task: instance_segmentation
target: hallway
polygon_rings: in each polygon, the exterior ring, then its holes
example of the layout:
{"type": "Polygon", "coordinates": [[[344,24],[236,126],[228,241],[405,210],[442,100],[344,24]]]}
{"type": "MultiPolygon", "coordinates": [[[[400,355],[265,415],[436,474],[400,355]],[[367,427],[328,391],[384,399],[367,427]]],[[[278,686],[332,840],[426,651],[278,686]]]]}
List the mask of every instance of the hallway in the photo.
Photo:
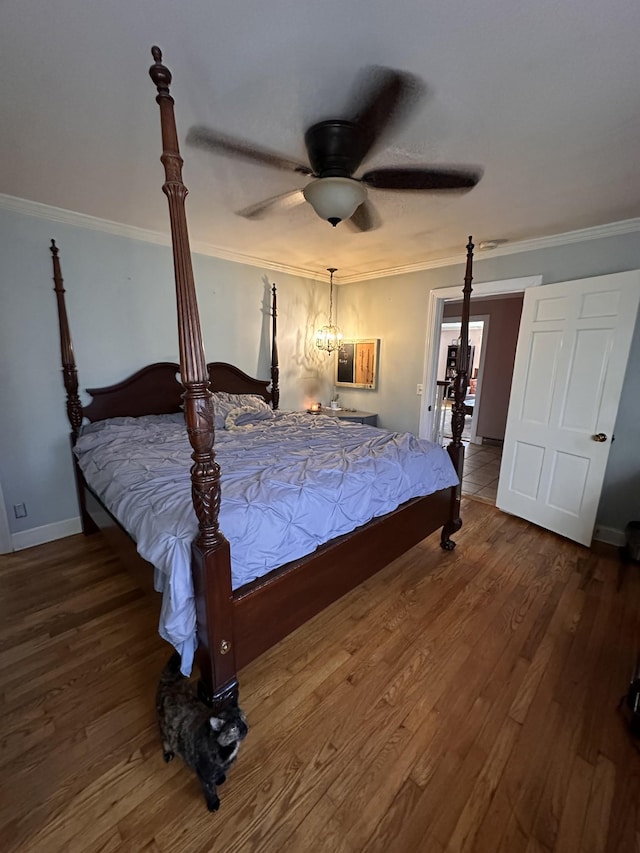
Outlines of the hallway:
{"type": "Polygon", "coordinates": [[[462,495],[473,497],[495,505],[496,499],[502,452],[502,447],[486,444],[474,444],[465,442],[465,459],[462,488],[462,495]]]}
{"type": "MultiPolygon", "coordinates": [[[[472,417],[467,417],[462,435],[462,440],[465,446],[465,458],[462,488],[462,494],[495,505],[496,500],[502,453],[502,443],[496,442],[477,444],[470,441],[472,417]]],[[[450,404],[445,403],[445,415],[442,420],[444,434],[441,440],[442,445],[446,447],[451,440],[451,427],[450,404]]]]}

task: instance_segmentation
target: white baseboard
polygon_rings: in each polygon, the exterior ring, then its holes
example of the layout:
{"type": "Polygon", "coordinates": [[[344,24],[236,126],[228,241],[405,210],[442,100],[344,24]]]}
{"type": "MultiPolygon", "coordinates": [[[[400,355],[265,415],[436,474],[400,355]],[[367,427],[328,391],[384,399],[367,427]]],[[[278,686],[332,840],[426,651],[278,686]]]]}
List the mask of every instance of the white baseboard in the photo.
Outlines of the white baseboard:
{"type": "Polygon", "coordinates": [[[596,540],[604,543],[621,547],[626,544],[626,539],[624,531],[609,527],[597,526],[595,529],[593,538],[596,540]]]}
{"type": "Polygon", "coordinates": [[[82,532],[80,516],[59,522],[49,524],[12,534],[12,544],[15,551],[21,550],[70,536],[82,532]]]}

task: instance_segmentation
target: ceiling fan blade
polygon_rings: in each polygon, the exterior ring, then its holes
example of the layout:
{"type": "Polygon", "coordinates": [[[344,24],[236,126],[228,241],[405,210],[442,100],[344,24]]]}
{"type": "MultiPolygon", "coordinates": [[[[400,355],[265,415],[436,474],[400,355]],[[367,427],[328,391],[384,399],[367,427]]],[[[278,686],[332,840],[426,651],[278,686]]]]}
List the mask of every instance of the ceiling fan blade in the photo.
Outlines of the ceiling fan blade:
{"type": "Polygon", "coordinates": [[[475,169],[453,169],[421,167],[380,168],[372,170],[364,174],[360,179],[365,185],[380,189],[401,190],[462,190],[474,188],[482,176],[481,170],[475,169]]]}
{"type": "Polygon", "coordinates": [[[414,75],[389,68],[373,66],[363,70],[356,83],[354,100],[359,104],[354,115],[350,120],[360,128],[362,135],[363,152],[362,160],[387,131],[400,124],[427,89],[422,81],[414,75]]]}
{"type": "Polygon", "coordinates": [[[345,223],[350,226],[352,230],[363,232],[373,230],[380,226],[381,222],[376,210],[369,200],[365,200],[362,204],[357,207],[353,215],[345,223]]]}
{"type": "Polygon", "coordinates": [[[295,172],[309,176],[314,175],[309,166],[304,165],[271,151],[218,132],[202,126],[194,126],[189,129],[186,139],[187,144],[220,154],[237,157],[255,163],[260,163],[277,168],[295,172]]]}
{"type": "Polygon", "coordinates": [[[247,207],[237,212],[237,215],[250,219],[258,219],[268,213],[285,210],[295,206],[305,201],[302,190],[295,189],[262,201],[247,207]]]}

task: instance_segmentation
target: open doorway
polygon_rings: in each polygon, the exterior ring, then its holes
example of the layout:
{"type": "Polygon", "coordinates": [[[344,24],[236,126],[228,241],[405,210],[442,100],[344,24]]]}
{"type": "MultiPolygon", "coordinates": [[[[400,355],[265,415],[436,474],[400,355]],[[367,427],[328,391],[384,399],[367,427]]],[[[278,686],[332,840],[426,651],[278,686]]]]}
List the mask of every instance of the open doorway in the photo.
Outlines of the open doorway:
{"type": "MultiPolygon", "coordinates": [[[[452,438],[450,413],[453,400],[453,380],[455,376],[455,364],[457,349],[459,343],[460,317],[446,317],[441,324],[437,374],[442,383],[439,387],[441,391],[437,398],[437,407],[436,418],[438,427],[437,442],[439,443],[452,438]]],[[[483,341],[488,335],[490,315],[478,316],[470,316],[469,329],[469,385],[465,401],[468,413],[463,434],[463,440],[473,443],[482,443],[477,436],[477,415],[480,406],[482,387],[482,377],[486,351],[483,347],[483,341]]]]}
{"type": "MultiPolygon", "coordinates": [[[[471,430],[462,436],[467,447],[463,485],[463,494],[472,495],[495,503],[500,467],[501,442],[504,432],[519,324],[519,314],[514,328],[508,330],[502,315],[490,316],[489,326],[483,326],[483,341],[479,356],[486,359],[493,341],[499,352],[507,337],[512,337],[513,349],[511,356],[498,355],[487,364],[479,364],[472,423],[475,441],[471,443],[471,430]],[[477,388],[482,383],[479,396],[477,388]]],[[[448,288],[431,291],[430,298],[425,354],[424,390],[420,422],[420,436],[434,440],[439,440],[438,404],[439,382],[439,361],[443,322],[457,322],[458,333],[461,307],[460,288],[448,288]]],[[[476,284],[471,302],[471,316],[477,318],[484,317],[496,309],[496,305],[487,307],[485,303],[513,297],[521,301],[524,289],[542,284],[542,276],[522,278],[476,284]]],[[[449,443],[446,438],[439,443],[449,443]]]]}
{"type": "MultiPolygon", "coordinates": [[[[472,300],[469,322],[469,385],[465,399],[467,414],[462,439],[466,449],[462,491],[463,495],[494,504],[496,502],[503,442],[499,439],[487,440],[478,433],[479,414],[481,410],[482,382],[486,365],[487,344],[490,340],[490,324],[492,313],[477,315],[475,306],[472,300]]],[[[455,362],[450,366],[448,357],[459,344],[460,317],[455,315],[458,305],[453,302],[445,305],[445,318],[442,323],[439,349],[438,376],[445,376],[449,382],[455,375],[455,362]]],[[[450,384],[443,389],[438,442],[444,446],[452,439],[451,420],[451,408],[453,401],[453,386],[450,384]]],[[[501,316],[500,305],[495,304],[494,319],[501,316]]],[[[520,316],[516,313],[513,317],[517,323],[520,316]]],[[[491,375],[487,384],[491,389],[491,375]]],[[[480,303],[486,307],[486,299],[480,303]]]]}

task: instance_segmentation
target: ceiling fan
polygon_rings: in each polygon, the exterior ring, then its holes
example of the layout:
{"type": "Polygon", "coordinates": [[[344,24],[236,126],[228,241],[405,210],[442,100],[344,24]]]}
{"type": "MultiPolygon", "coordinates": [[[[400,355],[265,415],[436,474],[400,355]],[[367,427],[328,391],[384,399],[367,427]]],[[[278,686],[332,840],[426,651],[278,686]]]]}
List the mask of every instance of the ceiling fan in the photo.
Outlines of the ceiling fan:
{"type": "Polygon", "coordinates": [[[251,205],[237,213],[247,218],[258,218],[271,211],[285,209],[306,200],[311,204],[318,215],[335,226],[341,221],[348,221],[355,230],[369,231],[379,222],[375,209],[367,197],[367,188],[388,190],[417,191],[468,190],[476,185],[483,172],[472,167],[452,168],[421,166],[375,168],[355,178],[355,173],[392,127],[396,127],[415,104],[425,87],[411,74],[387,68],[373,67],[364,71],[355,101],[348,113],[352,117],[324,120],[310,126],[303,135],[310,165],[302,164],[264,148],[201,126],[190,127],[186,140],[188,144],[216,153],[235,157],[313,178],[303,189],[294,189],[251,205]]]}

